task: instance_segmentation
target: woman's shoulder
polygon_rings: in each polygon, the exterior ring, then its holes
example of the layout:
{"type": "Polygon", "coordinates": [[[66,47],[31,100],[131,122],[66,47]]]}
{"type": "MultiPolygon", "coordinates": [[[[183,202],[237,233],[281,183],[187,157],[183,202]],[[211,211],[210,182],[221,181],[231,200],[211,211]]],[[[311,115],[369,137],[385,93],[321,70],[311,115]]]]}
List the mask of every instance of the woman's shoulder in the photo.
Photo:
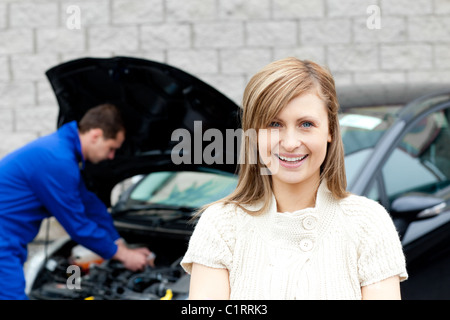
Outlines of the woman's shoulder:
{"type": "Polygon", "coordinates": [[[241,213],[242,209],[239,208],[239,206],[233,203],[228,203],[224,201],[220,200],[221,201],[218,201],[208,205],[201,213],[201,217],[205,216],[208,217],[212,216],[215,218],[224,219],[228,219],[236,217],[241,213]]]}
{"type": "Polygon", "coordinates": [[[340,206],[343,210],[344,214],[351,216],[364,216],[368,215],[371,216],[375,214],[387,213],[386,209],[382,205],[376,201],[363,196],[353,194],[349,194],[348,196],[344,198],[339,201],[340,206]]]}
{"type": "Polygon", "coordinates": [[[347,230],[347,234],[354,242],[358,249],[358,266],[361,285],[365,286],[399,274],[402,281],[407,278],[407,273],[405,267],[405,261],[402,249],[400,238],[393,221],[387,210],[378,202],[362,196],[350,195],[339,202],[342,209],[344,220],[342,224],[343,229],[347,230]]]}
{"type": "Polygon", "coordinates": [[[340,200],[339,203],[344,216],[350,224],[358,226],[358,229],[367,231],[370,230],[380,230],[388,228],[388,229],[392,228],[393,224],[392,218],[385,208],[381,204],[376,201],[363,196],[351,194],[345,198],[340,200]]]}
{"type": "Polygon", "coordinates": [[[237,205],[233,203],[227,203],[223,201],[219,201],[209,205],[200,213],[199,218],[199,223],[206,224],[214,226],[218,229],[228,228],[232,226],[236,226],[240,220],[245,218],[244,211],[237,205]]]}

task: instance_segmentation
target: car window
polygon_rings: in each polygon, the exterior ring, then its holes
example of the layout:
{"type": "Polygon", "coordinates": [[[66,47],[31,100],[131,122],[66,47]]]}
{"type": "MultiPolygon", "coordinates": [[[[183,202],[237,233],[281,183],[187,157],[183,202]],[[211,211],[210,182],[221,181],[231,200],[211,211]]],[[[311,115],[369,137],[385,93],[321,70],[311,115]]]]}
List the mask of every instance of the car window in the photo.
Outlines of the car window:
{"type": "Polygon", "coordinates": [[[362,165],[370,155],[373,151],[373,148],[369,148],[361,150],[358,151],[345,156],[345,167],[347,182],[351,182],[358,177],[357,176],[362,165]]]}
{"type": "Polygon", "coordinates": [[[380,201],[380,198],[378,188],[378,181],[374,180],[372,184],[368,192],[367,191],[367,196],[368,198],[376,201],[380,201]]]}
{"type": "Polygon", "coordinates": [[[345,155],[345,161],[347,180],[349,183],[353,182],[362,166],[371,154],[376,144],[383,135],[391,126],[395,120],[398,113],[402,106],[398,105],[393,105],[387,106],[381,105],[379,106],[368,106],[343,109],[339,115],[339,120],[345,155]]]}
{"type": "Polygon", "coordinates": [[[395,198],[399,195],[408,192],[420,192],[432,194],[449,185],[450,179],[450,150],[449,109],[435,112],[422,119],[409,130],[392,153],[382,169],[386,192],[389,199],[395,198]]]}
{"type": "Polygon", "coordinates": [[[147,203],[164,204],[172,206],[176,206],[197,208],[220,199],[230,194],[235,188],[237,184],[237,176],[233,175],[217,173],[180,171],[182,172],[157,172],[149,174],[142,179],[130,195],[130,199],[147,203]]]}
{"type": "Polygon", "coordinates": [[[345,154],[347,155],[368,148],[373,148],[384,133],[392,125],[401,106],[394,105],[396,106],[376,106],[355,108],[347,109],[339,115],[339,121],[341,129],[341,133],[344,144],[345,154]]]}

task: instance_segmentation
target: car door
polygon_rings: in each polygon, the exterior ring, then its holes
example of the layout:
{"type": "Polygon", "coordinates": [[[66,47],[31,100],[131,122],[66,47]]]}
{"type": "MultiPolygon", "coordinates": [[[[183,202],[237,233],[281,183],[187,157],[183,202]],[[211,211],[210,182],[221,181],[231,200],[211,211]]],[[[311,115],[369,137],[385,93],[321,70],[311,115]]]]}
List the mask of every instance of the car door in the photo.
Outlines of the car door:
{"type": "Polygon", "coordinates": [[[449,205],[450,191],[450,107],[448,103],[435,108],[416,119],[407,128],[386,159],[379,171],[368,196],[381,202],[391,213],[398,229],[401,234],[410,278],[402,284],[402,294],[404,298],[435,299],[450,299],[450,209],[449,205]],[[410,216],[396,216],[394,207],[396,202],[406,195],[411,198],[403,198],[417,200],[419,207],[431,198],[437,204],[427,211],[419,209],[414,213],[412,209],[406,214],[410,216]],[[428,212],[430,217],[426,219],[417,216],[424,215],[428,212]]]}

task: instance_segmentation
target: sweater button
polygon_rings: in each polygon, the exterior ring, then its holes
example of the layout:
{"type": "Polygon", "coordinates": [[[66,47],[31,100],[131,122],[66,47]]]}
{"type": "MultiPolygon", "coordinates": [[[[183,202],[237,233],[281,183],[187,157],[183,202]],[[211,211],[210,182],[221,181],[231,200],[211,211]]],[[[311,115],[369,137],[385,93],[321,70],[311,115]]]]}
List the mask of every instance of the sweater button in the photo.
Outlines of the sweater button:
{"type": "Polygon", "coordinates": [[[310,239],[302,239],[300,242],[300,248],[301,250],[306,252],[312,250],[314,245],[313,241],[310,239]]]}
{"type": "Polygon", "coordinates": [[[315,217],[311,216],[307,217],[303,220],[303,227],[307,230],[311,230],[315,228],[317,224],[317,219],[315,217]]]}

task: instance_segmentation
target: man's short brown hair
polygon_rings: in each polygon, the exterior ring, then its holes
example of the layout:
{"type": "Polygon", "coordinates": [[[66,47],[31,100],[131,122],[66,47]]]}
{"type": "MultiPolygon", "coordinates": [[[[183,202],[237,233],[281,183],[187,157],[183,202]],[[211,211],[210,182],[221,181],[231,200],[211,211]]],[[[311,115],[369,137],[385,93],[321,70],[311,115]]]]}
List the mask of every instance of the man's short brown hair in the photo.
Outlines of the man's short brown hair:
{"type": "Polygon", "coordinates": [[[125,134],[125,128],[122,120],[121,115],[117,107],[113,104],[105,103],[89,109],[79,122],[78,127],[80,133],[84,133],[92,129],[98,128],[102,129],[103,133],[104,139],[116,139],[118,132],[123,131],[125,134]]]}

